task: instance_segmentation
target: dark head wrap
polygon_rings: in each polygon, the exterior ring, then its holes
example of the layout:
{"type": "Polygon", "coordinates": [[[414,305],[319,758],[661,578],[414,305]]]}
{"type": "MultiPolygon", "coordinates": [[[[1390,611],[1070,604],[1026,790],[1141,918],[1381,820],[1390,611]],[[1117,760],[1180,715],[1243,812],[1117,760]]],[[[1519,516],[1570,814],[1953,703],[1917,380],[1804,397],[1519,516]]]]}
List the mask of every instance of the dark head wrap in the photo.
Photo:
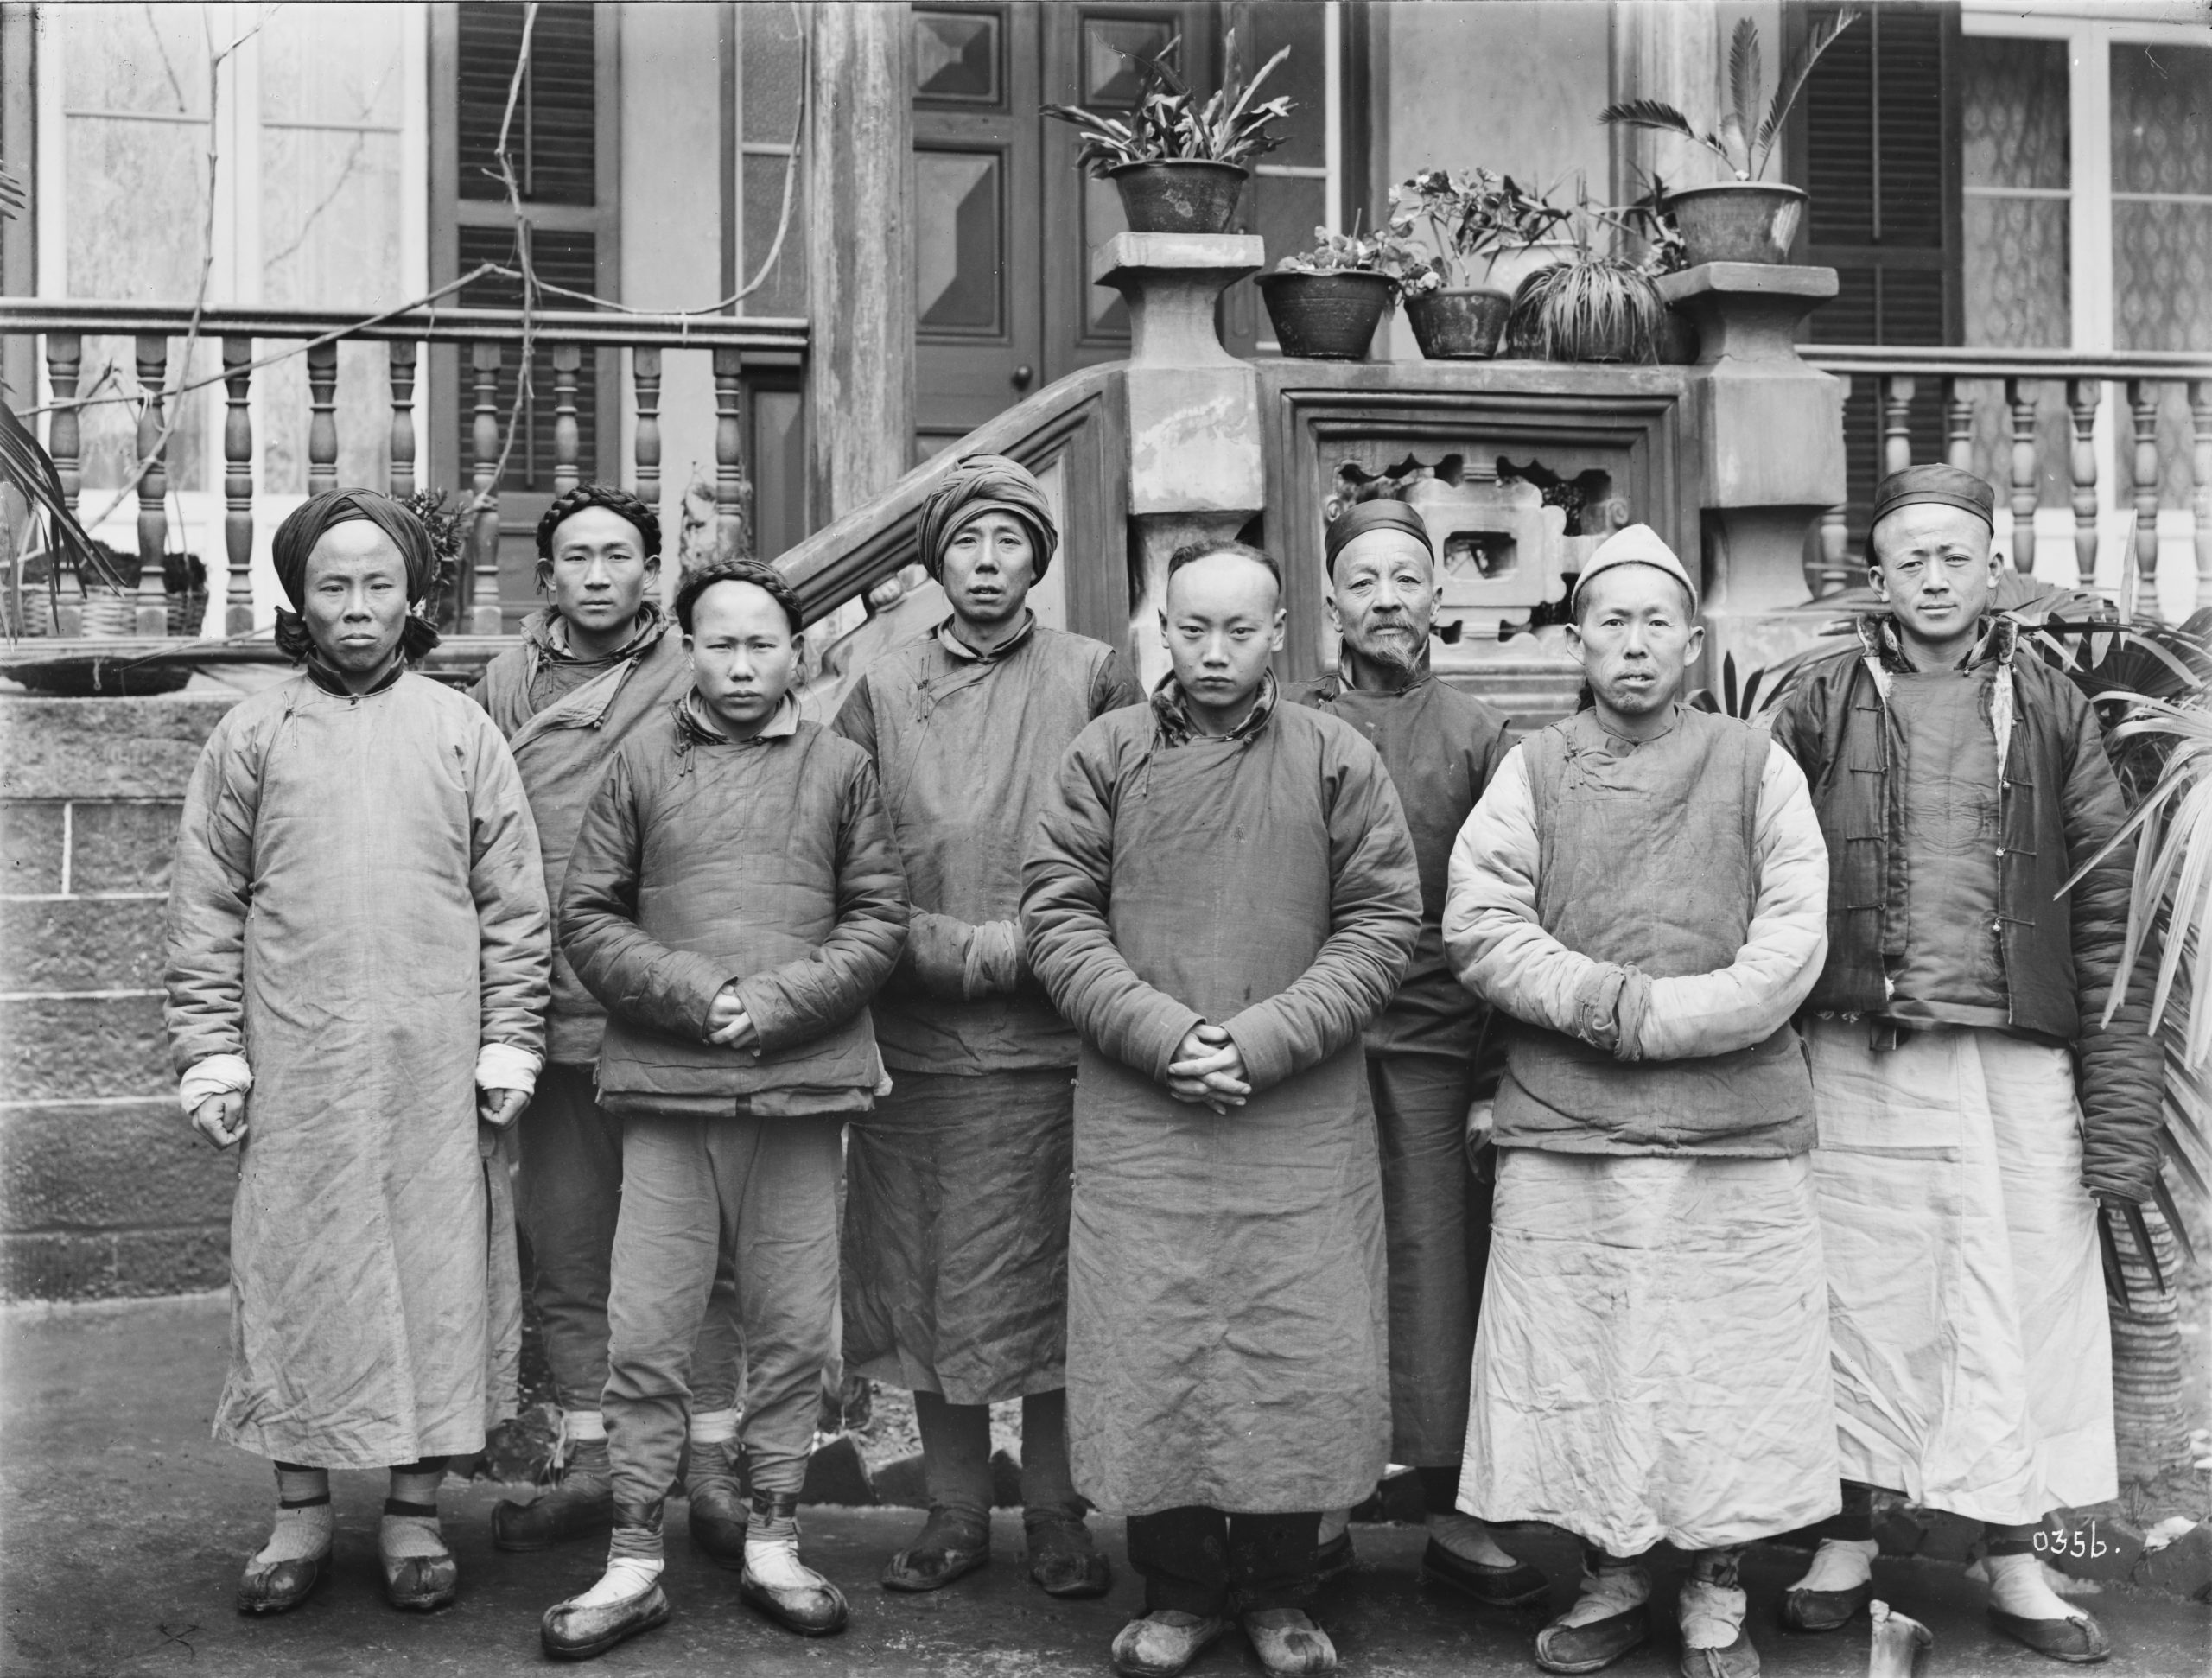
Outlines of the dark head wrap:
{"type": "Polygon", "coordinates": [[[276,638],[278,647],[296,660],[312,651],[313,643],[299,611],[303,603],[308,562],[318,542],[331,528],[353,520],[365,520],[376,525],[398,549],[404,564],[410,610],[402,629],[400,651],[408,662],[417,660],[439,644],[439,634],[423,611],[436,571],[436,558],[429,532],[418,517],[393,498],[369,489],[340,489],[314,496],[284,519],[272,540],[273,568],[294,611],[277,613],[276,638]]]}
{"type": "Polygon", "coordinates": [[[1334,562],[1344,547],[1358,537],[1379,530],[1395,530],[1408,534],[1420,542],[1434,560],[1434,546],[1428,527],[1420,512],[1404,501],[1392,499],[1377,499],[1354,503],[1325,529],[1325,569],[1332,577],[1334,562]]]}
{"type": "Polygon", "coordinates": [[[1869,529],[1878,524],[1887,513],[1905,506],[1927,504],[1950,505],[1973,513],[1993,528],[1994,487],[1976,474],[1946,464],[1926,463],[1910,466],[1884,479],[1876,489],[1869,529]]]}
{"type": "Polygon", "coordinates": [[[1042,578],[1057,548],[1058,532],[1049,504],[1038,480],[1018,462],[1000,454],[975,454],[963,459],[931,491],[919,516],[919,556],[932,579],[941,576],[943,550],[959,530],[990,511],[1005,512],[1020,519],[1029,530],[1035,556],[1034,578],[1042,578]]]}

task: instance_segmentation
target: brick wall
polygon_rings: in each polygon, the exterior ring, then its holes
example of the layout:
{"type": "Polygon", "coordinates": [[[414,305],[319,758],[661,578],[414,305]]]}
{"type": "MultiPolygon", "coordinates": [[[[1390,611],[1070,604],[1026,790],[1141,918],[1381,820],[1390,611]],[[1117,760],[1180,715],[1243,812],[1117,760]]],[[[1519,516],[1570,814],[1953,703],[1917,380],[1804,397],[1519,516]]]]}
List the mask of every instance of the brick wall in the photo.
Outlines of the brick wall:
{"type": "Polygon", "coordinates": [[[179,1292],[225,1283],[234,1158],[196,1143],[177,1106],[162,1027],[160,988],[167,896],[182,793],[204,740],[231,698],[58,700],[0,697],[0,1296],[18,1299],[80,1299],[179,1292]]]}

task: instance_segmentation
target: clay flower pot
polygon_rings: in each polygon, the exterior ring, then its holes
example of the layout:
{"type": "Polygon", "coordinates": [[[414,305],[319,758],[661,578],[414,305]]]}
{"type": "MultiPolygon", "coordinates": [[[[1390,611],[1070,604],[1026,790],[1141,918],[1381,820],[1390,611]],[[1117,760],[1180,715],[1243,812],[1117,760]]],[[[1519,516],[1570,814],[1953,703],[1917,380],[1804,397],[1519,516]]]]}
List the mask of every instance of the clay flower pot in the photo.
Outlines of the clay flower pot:
{"type": "Polygon", "coordinates": [[[1173,159],[1122,165],[1108,172],[1121,198],[1130,232],[1218,234],[1229,231],[1249,172],[1240,165],[1195,159],[1173,159]]]}
{"type": "Polygon", "coordinates": [[[1774,264],[1785,262],[1808,197],[1802,189],[1783,184],[1753,181],[1732,181],[1679,190],[1668,195],[1664,207],[1673,215],[1684,241],[1687,264],[1693,266],[1713,262],[1741,262],[1774,264]]]}
{"type": "Polygon", "coordinates": [[[1407,318],[1423,355],[1428,359],[1489,359],[1496,353],[1513,300],[1507,292],[1491,288],[1444,289],[1406,298],[1407,318]]]}
{"type": "Polygon", "coordinates": [[[1396,296],[1397,282],[1382,274],[1357,270],[1344,270],[1314,274],[1276,271],[1256,276],[1281,351],[1287,358],[1364,360],[1376,330],[1396,296]]]}

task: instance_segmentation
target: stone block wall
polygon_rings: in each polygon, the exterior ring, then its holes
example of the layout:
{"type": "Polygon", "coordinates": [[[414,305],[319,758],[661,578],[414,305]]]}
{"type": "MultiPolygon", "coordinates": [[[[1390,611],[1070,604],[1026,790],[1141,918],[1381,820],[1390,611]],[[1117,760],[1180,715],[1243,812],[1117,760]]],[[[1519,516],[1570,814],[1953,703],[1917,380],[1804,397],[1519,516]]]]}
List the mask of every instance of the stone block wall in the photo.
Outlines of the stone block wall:
{"type": "Polygon", "coordinates": [[[0,1298],[67,1300],[163,1293],[222,1285],[227,1279],[227,1224],[237,1161],[195,1141],[176,1104],[162,1026],[161,975],[168,891],[183,791],[207,735],[232,699],[182,696],[155,699],[0,699],[0,1298]]]}

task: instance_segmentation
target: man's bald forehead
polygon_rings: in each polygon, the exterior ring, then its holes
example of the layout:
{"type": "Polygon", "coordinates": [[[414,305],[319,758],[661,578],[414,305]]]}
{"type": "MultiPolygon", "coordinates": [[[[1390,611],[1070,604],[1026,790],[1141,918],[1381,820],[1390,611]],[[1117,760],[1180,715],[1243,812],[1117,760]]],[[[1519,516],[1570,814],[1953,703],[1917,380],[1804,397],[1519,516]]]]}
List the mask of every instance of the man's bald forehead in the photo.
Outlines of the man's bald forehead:
{"type": "Polygon", "coordinates": [[[1226,588],[1240,594],[1248,588],[1255,591],[1255,600],[1271,611],[1280,602],[1282,580],[1270,556],[1241,544],[1224,544],[1197,553],[1186,548],[1172,559],[1166,589],[1171,599],[1176,595],[1179,579],[1187,579],[1184,586],[1199,585],[1210,590],[1226,588]]]}

